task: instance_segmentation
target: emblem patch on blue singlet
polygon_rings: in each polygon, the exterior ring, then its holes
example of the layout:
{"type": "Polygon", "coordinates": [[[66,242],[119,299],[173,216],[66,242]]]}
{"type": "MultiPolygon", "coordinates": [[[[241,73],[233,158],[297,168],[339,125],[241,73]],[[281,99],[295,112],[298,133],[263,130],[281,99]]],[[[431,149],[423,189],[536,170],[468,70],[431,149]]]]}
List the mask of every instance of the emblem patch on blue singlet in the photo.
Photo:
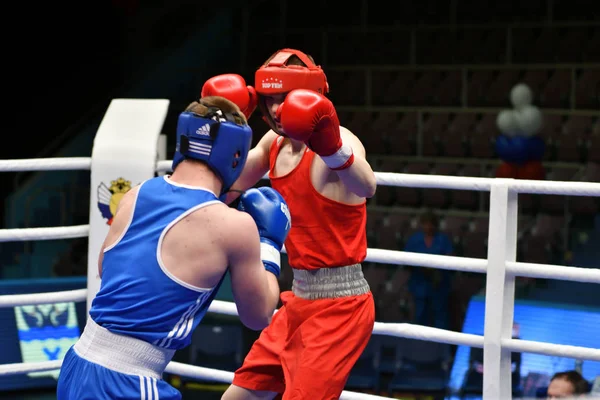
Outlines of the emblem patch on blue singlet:
{"type": "Polygon", "coordinates": [[[107,225],[111,225],[114,216],[119,203],[123,197],[131,188],[131,181],[126,180],[122,177],[119,178],[110,182],[110,187],[102,183],[97,188],[98,206],[102,216],[107,220],[107,225]]]}
{"type": "MultiPolygon", "coordinates": [[[[18,331],[22,359],[24,363],[62,360],[70,347],[76,343],[80,334],[74,302],[60,303],[30,306],[18,306],[14,308],[18,331]]],[[[58,380],[59,370],[29,373],[28,377],[52,377],[58,380]]]]}

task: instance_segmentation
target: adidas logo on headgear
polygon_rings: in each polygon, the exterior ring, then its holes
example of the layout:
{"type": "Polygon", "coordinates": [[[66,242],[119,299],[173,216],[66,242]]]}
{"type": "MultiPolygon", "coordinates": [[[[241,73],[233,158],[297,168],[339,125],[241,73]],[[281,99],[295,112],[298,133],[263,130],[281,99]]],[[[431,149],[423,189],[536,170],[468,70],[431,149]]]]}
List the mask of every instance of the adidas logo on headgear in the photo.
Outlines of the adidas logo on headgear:
{"type": "Polygon", "coordinates": [[[200,127],[196,130],[196,134],[204,136],[210,136],[210,125],[208,124],[206,124],[200,127]]]}

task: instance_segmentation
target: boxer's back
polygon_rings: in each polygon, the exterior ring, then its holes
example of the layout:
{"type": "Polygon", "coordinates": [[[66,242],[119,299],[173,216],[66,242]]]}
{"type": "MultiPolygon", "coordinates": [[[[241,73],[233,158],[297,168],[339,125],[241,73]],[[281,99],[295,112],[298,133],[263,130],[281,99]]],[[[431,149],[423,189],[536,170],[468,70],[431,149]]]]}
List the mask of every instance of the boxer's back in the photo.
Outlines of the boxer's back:
{"type": "Polygon", "coordinates": [[[189,344],[191,334],[206,312],[222,281],[227,265],[225,251],[216,244],[211,234],[211,225],[217,226],[212,212],[203,212],[209,207],[220,213],[219,208],[227,209],[212,192],[177,184],[164,177],[147,180],[140,186],[131,202],[125,204],[120,216],[121,220],[113,222],[124,227],[115,230],[115,240],[108,242],[103,254],[101,287],[92,304],[90,316],[99,325],[115,333],[131,336],[164,348],[177,349],[189,344]],[[211,286],[195,286],[193,277],[201,276],[199,282],[211,282],[211,286]],[[186,224],[191,219],[195,224],[186,224]]]}

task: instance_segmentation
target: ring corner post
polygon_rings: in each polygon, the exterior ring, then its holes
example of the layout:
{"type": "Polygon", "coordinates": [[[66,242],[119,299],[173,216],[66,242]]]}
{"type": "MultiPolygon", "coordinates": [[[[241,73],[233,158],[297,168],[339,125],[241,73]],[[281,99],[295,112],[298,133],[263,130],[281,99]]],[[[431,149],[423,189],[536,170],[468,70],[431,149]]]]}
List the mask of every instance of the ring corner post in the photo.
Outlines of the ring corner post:
{"type": "Polygon", "coordinates": [[[518,205],[518,193],[510,188],[512,180],[499,179],[491,186],[490,197],[488,251],[488,264],[486,276],[485,314],[484,333],[484,353],[483,400],[508,399],[512,398],[511,365],[511,351],[502,347],[502,342],[511,338],[513,325],[515,286],[515,276],[506,273],[506,261],[516,261],[518,205]]]}
{"type": "Polygon", "coordinates": [[[155,176],[159,139],[170,103],[168,99],[113,99],[108,107],[95,136],[92,152],[90,204],[89,223],[87,285],[87,299],[86,310],[89,311],[92,301],[100,287],[100,278],[98,272],[98,257],[119,201],[127,191],[146,180],[155,176]]]}

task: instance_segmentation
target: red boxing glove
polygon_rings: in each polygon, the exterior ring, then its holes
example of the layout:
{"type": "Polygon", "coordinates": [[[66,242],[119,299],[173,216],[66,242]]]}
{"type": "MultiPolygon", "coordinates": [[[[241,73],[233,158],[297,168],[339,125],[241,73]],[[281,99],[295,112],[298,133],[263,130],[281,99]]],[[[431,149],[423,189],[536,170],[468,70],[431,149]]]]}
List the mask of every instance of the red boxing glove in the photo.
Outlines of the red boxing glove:
{"type": "Polygon", "coordinates": [[[257,106],[258,98],[255,89],[251,86],[247,86],[244,78],[236,74],[224,74],[213,77],[206,81],[202,88],[201,97],[212,96],[218,96],[226,98],[236,104],[248,120],[257,106]]]}
{"type": "Polygon", "coordinates": [[[297,89],[291,91],[286,97],[283,103],[278,107],[276,115],[280,122],[283,131],[288,137],[305,143],[311,149],[320,156],[328,167],[334,170],[341,170],[350,167],[354,161],[353,149],[348,145],[343,144],[340,134],[340,125],[335,108],[330,100],[318,93],[310,90],[297,89]]]}

